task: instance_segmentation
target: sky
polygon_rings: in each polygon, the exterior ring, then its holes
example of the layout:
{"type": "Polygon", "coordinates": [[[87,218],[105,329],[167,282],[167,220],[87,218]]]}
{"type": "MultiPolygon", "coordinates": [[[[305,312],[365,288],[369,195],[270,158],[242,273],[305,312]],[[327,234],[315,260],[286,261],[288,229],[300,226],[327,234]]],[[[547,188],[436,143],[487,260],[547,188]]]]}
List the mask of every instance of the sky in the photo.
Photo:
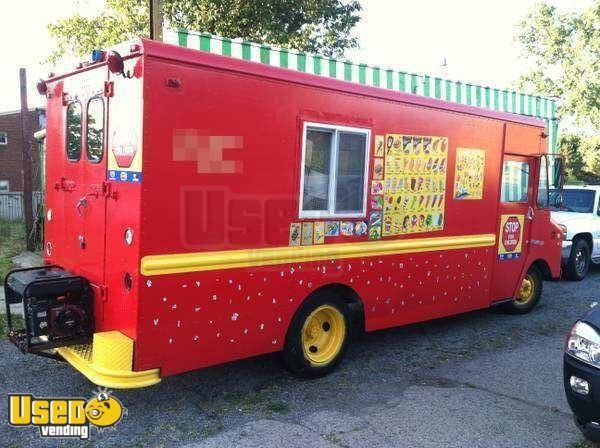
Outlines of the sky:
{"type": "MultiPolygon", "coordinates": [[[[514,38],[519,20],[533,8],[537,0],[363,0],[362,20],[355,30],[361,48],[347,52],[347,56],[354,61],[419,73],[425,73],[502,88],[510,87],[524,69],[524,62],[519,59],[519,48],[514,38]],[[446,69],[440,66],[444,57],[447,63],[446,69]]],[[[30,107],[39,106],[42,101],[35,89],[35,80],[47,76],[52,67],[41,65],[53,46],[47,30],[47,24],[76,13],[90,14],[102,7],[103,0],[21,0],[14,2],[5,0],[0,7],[0,16],[4,19],[0,28],[0,112],[19,109],[18,68],[25,67],[28,71],[30,107]]],[[[590,4],[592,0],[549,0],[563,10],[580,10],[590,4]]]]}

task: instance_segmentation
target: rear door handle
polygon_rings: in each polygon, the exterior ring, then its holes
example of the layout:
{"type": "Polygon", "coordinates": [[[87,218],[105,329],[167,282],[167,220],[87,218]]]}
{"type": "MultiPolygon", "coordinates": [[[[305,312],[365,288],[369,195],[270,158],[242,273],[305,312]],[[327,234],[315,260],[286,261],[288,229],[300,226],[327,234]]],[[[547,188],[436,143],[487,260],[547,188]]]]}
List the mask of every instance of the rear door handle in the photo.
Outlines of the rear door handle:
{"type": "Polygon", "coordinates": [[[530,205],[527,212],[527,219],[529,220],[533,220],[535,216],[535,213],[532,207],[530,205]]]}
{"type": "Polygon", "coordinates": [[[76,204],[76,208],[77,212],[81,217],[82,215],[82,208],[86,207],[87,205],[87,198],[88,197],[84,196],[83,197],[79,199],[78,203],[76,204]]]}

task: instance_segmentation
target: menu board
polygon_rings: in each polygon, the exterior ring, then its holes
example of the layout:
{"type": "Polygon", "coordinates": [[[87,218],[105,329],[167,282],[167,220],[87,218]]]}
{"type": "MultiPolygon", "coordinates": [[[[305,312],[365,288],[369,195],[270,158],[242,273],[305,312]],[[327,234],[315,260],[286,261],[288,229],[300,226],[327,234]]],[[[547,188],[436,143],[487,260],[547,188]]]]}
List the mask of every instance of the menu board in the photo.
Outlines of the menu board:
{"type": "Polygon", "coordinates": [[[478,149],[457,148],[455,176],[454,195],[454,199],[471,200],[480,200],[483,196],[483,189],[485,166],[485,151],[478,149]]]}
{"type": "Polygon", "coordinates": [[[383,211],[382,236],[418,233],[442,230],[444,225],[448,139],[444,137],[387,134],[385,138],[385,145],[382,205],[383,211]]]}

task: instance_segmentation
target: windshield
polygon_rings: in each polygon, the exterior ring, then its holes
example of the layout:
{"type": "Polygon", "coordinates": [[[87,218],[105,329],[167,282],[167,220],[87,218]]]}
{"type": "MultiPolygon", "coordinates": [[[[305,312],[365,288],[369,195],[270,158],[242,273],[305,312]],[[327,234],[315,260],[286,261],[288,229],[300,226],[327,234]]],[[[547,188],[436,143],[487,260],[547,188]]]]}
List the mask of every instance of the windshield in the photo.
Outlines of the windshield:
{"type": "Polygon", "coordinates": [[[554,189],[550,193],[550,203],[553,209],[557,210],[581,213],[592,213],[594,204],[595,191],[584,189],[564,189],[560,192],[554,189]],[[557,200],[560,193],[562,196],[562,203],[560,207],[558,207],[559,201],[557,200]]]}

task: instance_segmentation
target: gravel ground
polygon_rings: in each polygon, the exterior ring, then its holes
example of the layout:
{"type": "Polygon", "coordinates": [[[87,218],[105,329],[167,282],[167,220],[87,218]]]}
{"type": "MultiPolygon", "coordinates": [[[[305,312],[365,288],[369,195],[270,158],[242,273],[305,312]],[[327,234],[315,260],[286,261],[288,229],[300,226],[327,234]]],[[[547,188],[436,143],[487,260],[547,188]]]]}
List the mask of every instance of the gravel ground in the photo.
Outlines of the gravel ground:
{"type": "MultiPolygon", "coordinates": [[[[128,409],[128,414],[115,431],[93,432],[88,446],[181,446],[222,447],[226,446],[347,447],[567,447],[583,447],[562,390],[562,348],[567,331],[576,319],[599,297],[600,269],[596,269],[581,283],[561,282],[545,283],[542,301],[537,309],[525,316],[511,316],[492,310],[471,313],[426,323],[369,334],[353,344],[340,368],[328,377],[311,381],[298,380],[283,370],[278,356],[271,355],[172,377],[149,389],[115,392],[128,409]]],[[[38,357],[22,355],[5,341],[0,343],[0,394],[24,392],[40,396],[90,396],[94,386],[67,365],[38,357]]],[[[41,440],[35,428],[9,428],[4,417],[0,426],[4,446],[55,446],[56,442],[41,440]]],[[[0,399],[0,415],[7,415],[7,399],[0,399]]],[[[65,440],[63,444],[81,446],[81,442],[65,440]]]]}

